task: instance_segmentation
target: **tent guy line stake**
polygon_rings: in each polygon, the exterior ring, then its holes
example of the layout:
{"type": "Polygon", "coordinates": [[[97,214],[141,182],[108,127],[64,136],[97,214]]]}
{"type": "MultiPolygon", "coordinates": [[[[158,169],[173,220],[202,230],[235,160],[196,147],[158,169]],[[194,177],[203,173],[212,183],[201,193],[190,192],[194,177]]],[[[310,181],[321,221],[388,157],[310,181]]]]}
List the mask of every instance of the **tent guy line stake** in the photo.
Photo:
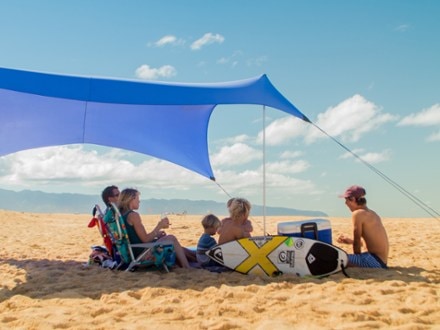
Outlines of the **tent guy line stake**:
{"type": "Polygon", "coordinates": [[[361,162],[374,172],[409,199],[432,217],[440,221],[440,213],[435,210],[414,195],[412,194],[396,182],[382,172],[378,169],[363,159],[358,155],[351,150],[340,142],[337,139],[330,135],[314,123],[310,121],[310,123],[320,131],[331,139],[361,162]]]}

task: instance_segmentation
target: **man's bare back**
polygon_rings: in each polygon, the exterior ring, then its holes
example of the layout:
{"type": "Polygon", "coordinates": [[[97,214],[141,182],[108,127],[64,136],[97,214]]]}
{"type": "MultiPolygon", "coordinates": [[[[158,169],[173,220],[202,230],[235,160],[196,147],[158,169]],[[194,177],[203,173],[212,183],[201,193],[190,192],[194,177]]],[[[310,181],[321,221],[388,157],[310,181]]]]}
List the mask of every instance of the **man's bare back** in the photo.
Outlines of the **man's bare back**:
{"type": "Polygon", "coordinates": [[[389,247],[389,243],[386,231],[382,223],[380,216],[375,212],[367,207],[365,197],[366,193],[365,189],[359,186],[350,186],[341,197],[345,198],[345,203],[352,213],[353,233],[353,239],[342,235],[338,237],[338,242],[352,245],[354,254],[350,262],[354,265],[361,265],[367,267],[377,267],[377,261],[355,259],[355,255],[362,255],[362,239],[365,243],[365,246],[369,254],[381,260],[380,267],[385,268],[388,261],[389,247]]]}
{"type": "Polygon", "coordinates": [[[365,241],[367,251],[376,255],[386,264],[388,260],[389,246],[388,237],[380,217],[373,211],[367,208],[364,208],[353,211],[352,215],[353,225],[353,245],[354,253],[361,253],[361,238],[365,241]]]}

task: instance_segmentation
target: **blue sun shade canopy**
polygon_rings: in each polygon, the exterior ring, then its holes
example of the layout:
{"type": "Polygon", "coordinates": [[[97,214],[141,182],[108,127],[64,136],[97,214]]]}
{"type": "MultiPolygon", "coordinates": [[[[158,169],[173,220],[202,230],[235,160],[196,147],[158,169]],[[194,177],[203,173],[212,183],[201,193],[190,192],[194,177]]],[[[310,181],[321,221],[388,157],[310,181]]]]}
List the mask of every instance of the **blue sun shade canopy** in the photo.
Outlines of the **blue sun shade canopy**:
{"type": "Polygon", "coordinates": [[[72,76],[42,73],[4,68],[0,68],[0,156],[23,150],[41,147],[82,143],[93,144],[135,151],[172,162],[214,180],[208,149],[207,130],[211,113],[217,104],[254,104],[263,105],[278,109],[306,121],[310,121],[272,85],[266,75],[245,80],[221,83],[197,84],[151,82],[72,76]]]}

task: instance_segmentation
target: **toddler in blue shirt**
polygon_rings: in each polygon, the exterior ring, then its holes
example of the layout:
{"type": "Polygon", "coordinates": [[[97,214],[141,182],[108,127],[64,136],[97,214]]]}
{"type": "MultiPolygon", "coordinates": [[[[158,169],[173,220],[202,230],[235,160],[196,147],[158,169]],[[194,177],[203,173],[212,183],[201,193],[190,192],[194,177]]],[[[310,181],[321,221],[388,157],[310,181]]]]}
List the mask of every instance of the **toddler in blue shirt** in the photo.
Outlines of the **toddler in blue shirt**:
{"type": "Polygon", "coordinates": [[[217,243],[214,237],[213,237],[216,233],[221,223],[217,216],[212,214],[208,214],[203,218],[201,222],[204,229],[204,233],[200,237],[197,245],[196,256],[198,262],[202,267],[219,265],[204,253],[215,246],[217,243]]]}

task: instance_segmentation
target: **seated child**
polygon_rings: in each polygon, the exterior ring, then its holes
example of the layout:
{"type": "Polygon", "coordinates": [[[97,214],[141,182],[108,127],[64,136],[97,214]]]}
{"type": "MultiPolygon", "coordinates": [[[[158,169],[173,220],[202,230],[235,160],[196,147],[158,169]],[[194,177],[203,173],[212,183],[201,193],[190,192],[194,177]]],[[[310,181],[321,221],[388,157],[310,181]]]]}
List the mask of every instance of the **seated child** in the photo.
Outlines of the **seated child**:
{"type": "Polygon", "coordinates": [[[217,263],[208,257],[205,253],[210,249],[217,244],[216,240],[212,236],[216,234],[216,232],[220,225],[220,220],[214,214],[209,214],[204,217],[201,222],[204,228],[204,232],[199,239],[197,246],[196,255],[197,260],[202,267],[207,266],[211,266],[218,265],[217,263]]]}
{"type": "MultiPolygon", "coordinates": [[[[250,237],[253,230],[252,222],[248,219],[245,219],[242,225],[241,225],[245,233],[245,237],[250,237]]],[[[221,220],[221,225],[219,229],[218,230],[218,234],[221,234],[222,228],[224,228],[228,223],[232,222],[232,218],[228,217],[221,220]]],[[[236,198],[232,198],[228,200],[227,204],[227,208],[230,214],[231,214],[231,206],[233,202],[236,198]]],[[[238,198],[237,200],[242,200],[238,198]]]]}
{"type": "Polygon", "coordinates": [[[222,224],[221,230],[219,232],[220,236],[219,237],[218,243],[221,244],[228,242],[246,237],[251,237],[250,231],[252,230],[252,225],[248,218],[250,213],[251,205],[249,201],[243,198],[234,198],[231,202],[229,208],[230,218],[223,219],[222,224]]]}

